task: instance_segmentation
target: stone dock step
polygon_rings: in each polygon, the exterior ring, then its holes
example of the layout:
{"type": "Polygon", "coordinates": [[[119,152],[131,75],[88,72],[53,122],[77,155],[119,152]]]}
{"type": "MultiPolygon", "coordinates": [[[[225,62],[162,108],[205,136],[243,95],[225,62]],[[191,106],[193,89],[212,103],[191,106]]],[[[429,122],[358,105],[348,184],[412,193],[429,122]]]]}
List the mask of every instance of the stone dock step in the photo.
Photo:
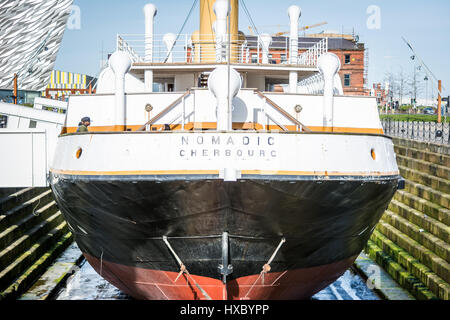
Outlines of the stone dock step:
{"type": "Polygon", "coordinates": [[[396,154],[405,157],[423,161],[442,166],[446,167],[450,167],[450,156],[448,155],[438,153],[430,152],[413,148],[409,148],[399,145],[395,145],[394,148],[396,154]]]}
{"type": "Polygon", "coordinates": [[[40,277],[64,251],[73,241],[73,237],[71,233],[67,231],[67,226],[64,222],[50,233],[47,237],[52,239],[50,247],[34,261],[34,263],[5,290],[0,293],[0,299],[10,300],[17,299],[32,286],[36,284],[36,282],[40,277]]]}
{"type": "Polygon", "coordinates": [[[450,194],[450,180],[443,179],[420,171],[408,168],[404,166],[399,165],[400,172],[402,176],[406,179],[413,181],[426,186],[433,189],[441,192],[445,194],[450,194]]]}
{"type": "Polygon", "coordinates": [[[446,155],[450,155],[450,147],[449,145],[437,144],[419,141],[401,138],[399,138],[393,137],[393,141],[396,146],[401,146],[409,148],[417,149],[429,152],[446,155]]]}
{"type": "MultiPolygon", "coordinates": [[[[389,270],[389,273],[394,275],[398,280],[399,278],[398,270],[403,270],[409,274],[406,278],[416,279],[420,281],[420,285],[416,283],[419,287],[423,284],[427,289],[428,293],[421,298],[429,299],[435,296],[440,299],[449,299],[450,289],[449,284],[405,250],[386,237],[381,232],[375,231],[371,242],[382,250],[385,255],[396,264],[389,266],[394,268],[389,270]]],[[[404,285],[405,279],[400,278],[400,282],[404,285]]],[[[420,300],[420,295],[416,297],[420,300]]]]}
{"type": "Polygon", "coordinates": [[[425,173],[432,176],[446,180],[450,180],[450,167],[435,164],[425,161],[415,159],[402,156],[397,154],[397,162],[399,166],[407,167],[407,168],[425,173]]]}
{"type": "Polygon", "coordinates": [[[448,262],[450,257],[450,245],[425,230],[421,229],[416,225],[394,213],[388,210],[381,220],[389,224],[413,240],[417,242],[421,245],[435,253],[438,256],[448,262]]]}
{"type": "MultiPolygon", "coordinates": [[[[428,268],[433,273],[442,279],[448,284],[450,276],[450,270],[448,262],[438,256],[430,250],[426,248],[404,234],[399,230],[392,226],[384,220],[379,223],[376,231],[394,243],[400,248],[416,259],[420,263],[428,268]]],[[[372,240],[377,239],[375,238],[376,233],[374,233],[372,240]]],[[[401,264],[401,260],[396,262],[401,264]]]]}
{"type": "MultiPolygon", "coordinates": [[[[424,185],[410,180],[406,180],[405,187],[405,191],[412,195],[416,196],[422,199],[430,202],[436,204],[445,209],[450,209],[450,195],[433,189],[424,185]]],[[[448,225],[448,222],[445,223],[448,225]]]]}
{"type": "MultiPolygon", "coordinates": [[[[446,225],[450,225],[450,210],[443,207],[430,201],[411,193],[405,187],[405,190],[398,190],[394,197],[394,199],[424,214],[433,218],[446,225]]],[[[407,180],[406,184],[410,183],[407,180]]]]}
{"type": "Polygon", "coordinates": [[[32,264],[37,255],[33,249],[44,250],[48,247],[48,242],[52,240],[52,237],[48,238],[59,224],[60,225],[64,222],[60,213],[57,213],[46,221],[41,223],[35,227],[26,235],[18,240],[9,247],[2,251],[0,258],[0,261],[2,265],[0,275],[0,290],[2,290],[21,273],[32,264]]]}
{"type": "Polygon", "coordinates": [[[21,189],[15,193],[0,200],[0,206],[2,210],[0,214],[0,299],[11,298],[16,298],[31,286],[46,270],[51,263],[73,242],[73,238],[62,214],[58,209],[50,188],[21,189]]]}
{"type": "Polygon", "coordinates": [[[390,211],[405,219],[437,237],[447,243],[450,243],[450,227],[443,223],[427,215],[422,212],[410,207],[407,205],[396,200],[392,200],[389,206],[390,211]]]}
{"type": "Polygon", "coordinates": [[[35,213],[30,213],[25,217],[21,220],[17,222],[7,229],[0,233],[0,252],[13,242],[19,238],[24,235],[25,232],[35,226],[44,219],[46,219],[58,211],[55,200],[35,211],[35,213]]]}
{"type": "MultiPolygon", "coordinates": [[[[365,251],[368,256],[380,266],[387,271],[390,276],[399,284],[414,296],[417,300],[436,300],[438,299],[419,279],[415,277],[406,270],[389,255],[384,252],[381,248],[379,248],[373,240],[369,240],[366,246],[365,251]]],[[[371,239],[375,238],[376,233],[375,232],[371,239]]]]}
{"type": "Polygon", "coordinates": [[[32,213],[54,200],[51,190],[47,190],[35,197],[5,212],[0,215],[0,232],[2,232],[13,224],[21,220],[31,212],[32,213]]]}
{"type": "Polygon", "coordinates": [[[22,254],[28,250],[39,238],[47,233],[62,222],[63,222],[63,217],[60,212],[56,212],[56,213],[44,220],[40,222],[27,231],[22,236],[0,252],[0,270],[6,268],[14,259],[22,254]]]}
{"type": "Polygon", "coordinates": [[[7,196],[0,199],[0,216],[11,209],[18,206],[39,195],[43,193],[49,189],[43,188],[27,188],[16,192],[16,193],[7,196]]]}

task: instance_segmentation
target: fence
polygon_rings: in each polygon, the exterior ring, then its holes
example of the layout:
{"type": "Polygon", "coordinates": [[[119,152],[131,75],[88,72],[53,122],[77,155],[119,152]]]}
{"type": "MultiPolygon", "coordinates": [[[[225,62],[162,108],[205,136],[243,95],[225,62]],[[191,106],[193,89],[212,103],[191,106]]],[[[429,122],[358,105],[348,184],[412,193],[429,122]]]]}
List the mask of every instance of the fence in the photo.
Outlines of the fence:
{"type": "Polygon", "coordinates": [[[386,119],[381,121],[386,135],[403,138],[421,141],[428,142],[443,144],[450,144],[450,123],[419,122],[399,121],[395,121],[386,119]]]}
{"type": "MultiPolygon", "coordinates": [[[[129,53],[134,62],[171,63],[199,63],[226,62],[228,53],[228,37],[224,36],[222,40],[216,39],[214,35],[196,35],[193,40],[193,36],[186,34],[179,35],[176,41],[175,34],[168,38],[167,35],[155,35],[149,39],[139,34],[130,34],[126,35],[117,35],[117,50],[129,53]]],[[[231,59],[232,63],[251,64],[290,64],[289,53],[290,38],[282,36],[276,37],[271,37],[267,35],[240,37],[233,35],[231,45],[231,59]]],[[[328,51],[328,38],[315,39],[308,42],[300,41],[298,45],[299,54],[294,64],[313,68],[317,66],[318,58],[328,51]]]]}

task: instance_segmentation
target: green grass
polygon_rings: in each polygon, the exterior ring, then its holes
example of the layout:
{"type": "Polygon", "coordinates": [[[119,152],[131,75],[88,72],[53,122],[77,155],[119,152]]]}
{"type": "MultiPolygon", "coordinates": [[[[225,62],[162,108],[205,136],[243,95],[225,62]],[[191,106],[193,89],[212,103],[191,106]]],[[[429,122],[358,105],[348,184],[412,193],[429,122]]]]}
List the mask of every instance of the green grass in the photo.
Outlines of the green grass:
{"type": "MultiPolygon", "coordinates": [[[[438,119],[438,115],[428,115],[414,114],[408,115],[410,114],[407,114],[403,115],[380,115],[381,120],[403,121],[407,121],[411,122],[413,121],[428,122],[434,122],[436,123],[438,119]]],[[[450,117],[447,117],[446,122],[450,124],[450,117]]],[[[446,117],[442,117],[442,122],[444,122],[445,118],[446,117]]]]}

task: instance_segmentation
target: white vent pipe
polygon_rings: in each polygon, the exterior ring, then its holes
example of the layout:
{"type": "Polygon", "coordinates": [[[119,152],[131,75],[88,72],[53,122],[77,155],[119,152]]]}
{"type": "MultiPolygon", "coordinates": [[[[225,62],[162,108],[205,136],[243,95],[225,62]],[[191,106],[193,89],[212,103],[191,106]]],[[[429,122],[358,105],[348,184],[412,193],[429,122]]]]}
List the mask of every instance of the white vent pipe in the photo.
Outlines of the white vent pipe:
{"type": "Polygon", "coordinates": [[[269,62],[269,48],[272,42],[272,38],[271,35],[267,34],[261,34],[260,39],[261,39],[262,49],[262,63],[264,64],[268,64],[269,62]]]}
{"type": "MultiPolygon", "coordinates": [[[[157,13],[157,7],[153,4],[146,4],[143,9],[145,17],[145,62],[152,63],[153,61],[153,48],[154,26],[154,19],[157,13]]],[[[145,75],[145,85],[146,91],[151,92],[153,91],[153,70],[145,70],[144,77],[145,75]]]]}
{"type": "Polygon", "coordinates": [[[129,55],[122,51],[117,51],[112,54],[109,60],[109,66],[115,74],[115,123],[117,130],[125,131],[126,121],[126,110],[125,87],[125,76],[130,70],[132,65],[132,61],[129,55]]]}
{"type": "Polygon", "coordinates": [[[172,33],[168,33],[164,35],[163,40],[165,44],[167,49],[167,53],[166,62],[168,63],[172,63],[173,61],[173,49],[176,39],[176,35],[172,33]]]}
{"type": "Polygon", "coordinates": [[[226,61],[226,51],[224,47],[224,43],[226,43],[227,27],[227,17],[231,10],[230,4],[228,0],[216,0],[214,7],[214,12],[216,16],[215,28],[216,38],[216,62],[222,62],[226,61]]]}
{"type": "Polygon", "coordinates": [[[333,53],[328,52],[320,56],[318,60],[318,67],[320,72],[324,78],[324,89],[323,112],[323,126],[327,128],[334,128],[334,83],[336,74],[338,73],[341,67],[341,63],[339,57],[333,53]]]}
{"type": "MultiPolygon", "coordinates": [[[[299,26],[299,19],[301,15],[301,10],[299,6],[293,5],[288,8],[288,14],[290,21],[290,35],[289,44],[290,64],[298,64],[298,44],[299,30],[298,32],[299,26]]],[[[298,74],[295,70],[290,72],[289,81],[290,93],[297,93],[298,83],[298,74]]]]}

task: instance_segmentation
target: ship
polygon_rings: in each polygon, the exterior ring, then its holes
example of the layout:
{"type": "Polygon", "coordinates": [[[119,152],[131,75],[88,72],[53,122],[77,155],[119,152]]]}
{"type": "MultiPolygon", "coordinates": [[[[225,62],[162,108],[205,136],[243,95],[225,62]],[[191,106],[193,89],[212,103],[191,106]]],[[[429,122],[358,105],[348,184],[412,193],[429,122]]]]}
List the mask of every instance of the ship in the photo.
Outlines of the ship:
{"type": "Polygon", "coordinates": [[[117,35],[117,48],[100,74],[95,94],[70,96],[64,127],[58,141],[48,180],[57,202],[80,249],[98,274],[125,293],[138,300],[297,300],[308,299],[338,279],[354,262],[363,249],[402,181],[396,161],[392,140],[383,133],[375,97],[343,95],[339,71],[341,64],[339,57],[328,51],[326,38],[320,39],[302,52],[298,34],[301,9],[297,6],[289,6],[290,36],[274,38],[266,33],[246,37],[238,28],[239,0],[200,0],[200,29],[188,35],[169,33],[160,38],[153,33],[157,9],[152,3],[145,6],[145,36],[117,35]],[[77,133],[78,121],[87,116],[93,120],[88,132],[77,133]]]}

